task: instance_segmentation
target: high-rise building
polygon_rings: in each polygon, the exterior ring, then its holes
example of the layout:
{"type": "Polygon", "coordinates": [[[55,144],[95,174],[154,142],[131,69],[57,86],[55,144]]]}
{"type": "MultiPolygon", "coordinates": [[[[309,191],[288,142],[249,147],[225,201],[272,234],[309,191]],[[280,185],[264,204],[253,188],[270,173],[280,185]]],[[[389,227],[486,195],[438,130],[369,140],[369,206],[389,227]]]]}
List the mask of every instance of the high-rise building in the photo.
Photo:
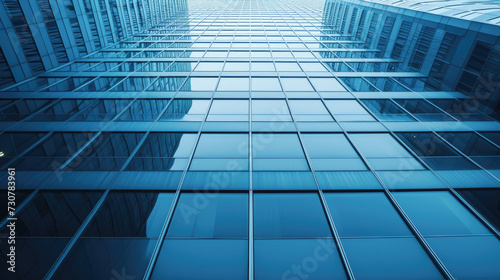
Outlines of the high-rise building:
{"type": "Polygon", "coordinates": [[[101,279],[106,280],[159,279],[248,280],[363,279],[500,279],[500,150],[499,97],[500,5],[495,1],[444,1],[440,2],[329,0],[146,0],[28,1],[2,0],[0,7],[0,48],[0,162],[1,168],[0,279],[101,279]]]}

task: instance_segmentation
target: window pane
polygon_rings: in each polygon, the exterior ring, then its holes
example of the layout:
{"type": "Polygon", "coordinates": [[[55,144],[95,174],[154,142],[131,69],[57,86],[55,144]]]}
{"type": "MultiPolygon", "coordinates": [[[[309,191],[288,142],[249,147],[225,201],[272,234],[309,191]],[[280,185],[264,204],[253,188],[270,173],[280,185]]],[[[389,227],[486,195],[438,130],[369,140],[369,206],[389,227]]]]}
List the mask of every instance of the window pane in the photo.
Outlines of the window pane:
{"type": "Polygon", "coordinates": [[[397,192],[393,194],[405,212],[416,226],[419,231],[425,236],[440,235],[460,235],[483,234],[489,234],[490,232],[459,202],[448,192],[444,191],[436,191],[434,192],[397,192]]]}
{"type": "Polygon", "coordinates": [[[354,143],[358,149],[368,160],[375,170],[421,170],[425,169],[415,158],[389,134],[377,133],[371,134],[352,134],[350,135],[354,143]]]}
{"type": "Polygon", "coordinates": [[[193,279],[216,280],[226,279],[239,280],[247,279],[248,275],[248,242],[245,240],[184,240],[166,239],[158,256],[157,264],[154,268],[151,279],[157,280],[170,279],[193,279]]]}
{"type": "Polygon", "coordinates": [[[443,279],[440,273],[421,247],[419,242],[413,238],[381,238],[357,239],[341,239],[356,279],[395,279],[393,280],[406,279],[420,280],[423,279],[443,279]]]}
{"type": "Polygon", "coordinates": [[[313,89],[309,82],[306,78],[281,78],[281,82],[283,87],[283,90],[288,91],[313,91],[313,89]]]}
{"type": "Polygon", "coordinates": [[[247,134],[208,134],[206,133],[201,135],[195,152],[194,157],[199,158],[207,157],[210,158],[248,158],[248,140],[249,138],[247,134]]]}
{"type": "Polygon", "coordinates": [[[295,114],[329,114],[329,113],[326,109],[326,108],[320,100],[288,100],[292,112],[295,114]]]}
{"type": "Polygon", "coordinates": [[[249,71],[250,69],[250,65],[249,63],[237,62],[227,62],[224,67],[224,71],[249,71]]]}
{"type": "Polygon", "coordinates": [[[256,134],[258,133],[252,135],[252,139],[253,155],[254,158],[304,158],[304,154],[298,137],[296,134],[256,134]]]}
{"type": "Polygon", "coordinates": [[[249,78],[221,78],[219,83],[218,86],[217,90],[222,91],[248,91],[249,89],[249,78]]]}
{"type": "Polygon", "coordinates": [[[350,135],[356,145],[361,152],[367,157],[406,157],[410,156],[409,152],[404,149],[391,135],[387,134],[380,134],[352,134],[350,135]]]}
{"type": "Polygon", "coordinates": [[[357,153],[347,139],[343,134],[302,134],[302,138],[306,149],[308,154],[312,158],[359,158],[357,153]]]}
{"type": "Polygon", "coordinates": [[[278,78],[253,78],[251,79],[252,85],[252,91],[280,91],[282,90],[278,78]]]}
{"type": "MultiPolygon", "coordinates": [[[[16,237],[72,237],[100,198],[103,192],[91,191],[40,191],[29,203],[26,207],[21,210],[17,215],[16,228],[16,237]]],[[[1,231],[2,236],[9,236],[10,230],[4,226],[1,231]]]]}
{"type": "Polygon", "coordinates": [[[326,193],[325,196],[331,214],[340,236],[343,237],[366,237],[371,236],[375,237],[402,236],[412,236],[412,234],[384,193],[375,192],[365,193],[326,193]]]}
{"type": "Polygon", "coordinates": [[[169,106],[164,114],[159,121],[171,120],[176,121],[202,121],[206,114],[210,105],[210,100],[202,100],[180,99],[175,99],[169,106]]]}
{"type": "Polygon", "coordinates": [[[325,100],[325,104],[335,117],[337,121],[376,121],[356,100],[325,100]]]}
{"type": "Polygon", "coordinates": [[[281,194],[275,193],[256,193],[254,196],[254,230],[255,238],[259,239],[272,238],[289,238],[320,237],[331,237],[331,234],[322,205],[317,194],[311,193],[285,193],[281,194]]]}
{"type": "Polygon", "coordinates": [[[317,92],[318,91],[345,91],[345,88],[334,78],[311,78],[310,80],[317,92]]]}
{"type": "Polygon", "coordinates": [[[473,189],[459,190],[458,192],[478,211],[491,223],[500,231],[500,208],[496,206],[500,205],[500,189],[473,189]]]}
{"type": "Polygon", "coordinates": [[[246,194],[228,193],[220,193],[216,195],[206,195],[199,193],[182,193],[179,202],[177,203],[173,218],[166,238],[246,238],[248,235],[248,197],[246,194]]]}
{"type": "Polygon", "coordinates": [[[83,234],[84,237],[137,237],[158,238],[170,208],[174,195],[173,193],[143,192],[111,192],[106,199],[83,234]]]}
{"type": "Polygon", "coordinates": [[[397,135],[402,141],[428,164],[432,168],[438,170],[454,170],[477,169],[479,168],[456,152],[447,144],[440,139],[433,133],[397,133],[397,135]]]}
{"type": "Polygon", "coordinates": [[[150,133],[136,154],[136,157],[189,157],[193,149],[196,139],[196,134],[167,133],[161,133],[153,132],[155,133],[150,133]]]}
{"type": "Polygon", "coordinates": [[[218,81],[218,78],[188,78],[181,90],[184,91],[213,91],[218,81]]]}
{"type": "Polygon", "coordinates": [[[214,100],[210,109],[210,114],[248,114],[249,112],[249,104],[248,100],[214,100]]]}
{"type": "Polygon", "coordinates": [[[259,100],[253,99],[252,102],[252,114],[257,115],[276,115],[278,120],[278,118],[282,117],[277,115],[289,115],[290,113],[289,111],[285,100],[259,100]]]}
{"type": "Polygon", "coordinates": [[[292,240],[288,239],[284,240],[276,239],[271,240],[255,240],[255,275],[256,279],[323,279],[347,279],[344,268],[339,256],[335,243],[333,239],[302,239],[292,240]],[[300,266],[301,270],[292,269],[300,266]]]}
{"type": "Polygon", "coordinates": [[[364,100],[362,101],[369,109],[373,113],[382,121],[416,121],[402,109],[399,107],[392,101],[388,99],[370,99],[368,100],[364,100]]]}
{"type": "Polygon", "coordinates": [[[195,71],[222,71],[222,68],[224,63],[220,62],[221,63],[213,62],[200,62],[196,68],[195,71]]]}
{"type": "Polygon", "coordinates": [[[455,237],[430,237],[426,239],[434,251],[447,268],[456,279],[500,279],[500,271],[497,264],[500,263],[500,241],[495,236],[469,236],[465,237],[457,236],[455,237]]]}

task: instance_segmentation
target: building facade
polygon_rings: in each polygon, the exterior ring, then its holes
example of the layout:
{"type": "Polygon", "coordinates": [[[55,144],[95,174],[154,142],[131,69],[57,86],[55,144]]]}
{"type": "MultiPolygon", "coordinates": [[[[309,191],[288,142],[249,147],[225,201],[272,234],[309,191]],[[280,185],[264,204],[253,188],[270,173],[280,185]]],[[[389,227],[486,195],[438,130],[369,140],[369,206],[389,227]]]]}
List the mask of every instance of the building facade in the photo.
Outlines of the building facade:
{"type": "Polygon", "coordinates": [[[238,0],[102,1],[2,1],[0,31],[16,35],[16,23],[28,24],[33,40],[21,46],[12,39],[1,41],[4,73],[0,95],[0,163],[2,170],[0,249],[2,262],[1,279],[193,279],[214,280],[259,279],[500,279],[500,126],[496,112],[498,89],[498,19],[485,12],[481,19],[420,11],[416,8],[361,1],[238,0]],[[46,9],[50,6],[72,10],[80,24],[59,24],[58,19],[75,18],[71,13],[52,12],[59,29],[80,26],[82,41],[69,31],[59,33],[64,49],[56,38],[41,56],[34,26],[48,31],[46,18],[12,20],[12,9],[46,9]],[[40,59],[12,64],[10,60],[26,56],[26,48],[37,48],[40,59]],[[488,88],[477,86],[488,75],[493,76],[488,88]],[[18,79],[16,67],[29,69],[18,79]],[[124,20],[109,20],[116,11],[124,20]],[[65,49],[67,62],[57,51],[65,49]],[[18,47],[8,52],[4,44],[18,47]],[[14,261],[16,272],[8,271],[14,261]],[[31,68],[36,60],[42,67],[31,68]]]}
{"type": "Polygon", "coordinates": [[[0,87],[30,78],[106,47],[113,45],[164,20],[175,12],[178,6],[182,5],[182,1],[162,0],[137,0],[133,1],[111,0],[89,0],[79,1],[65,0],[61,1],[49,0],[31,0],[27,1],[5,0],[0,5],[0,35],[3,39],[0,43],[0,74],[1,82],[0,87]]]}

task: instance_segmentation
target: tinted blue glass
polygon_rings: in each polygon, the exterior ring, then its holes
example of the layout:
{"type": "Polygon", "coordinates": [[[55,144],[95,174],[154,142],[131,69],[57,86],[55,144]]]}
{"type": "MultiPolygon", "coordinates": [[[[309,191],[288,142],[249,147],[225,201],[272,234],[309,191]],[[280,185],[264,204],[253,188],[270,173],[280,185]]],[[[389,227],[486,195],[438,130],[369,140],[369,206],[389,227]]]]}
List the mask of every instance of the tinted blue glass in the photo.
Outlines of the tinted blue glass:
{"type": "Polygon", "coordinates": [[[248,91],[249,89],[249,78],[221,78],[217,88],[218,91],[248,91]]]}
{"type": "Polygon", "coordinates": [[[249,136],[246,134],[210,134],[206,133],[201,135],[194,155],[195,158],[248,158],[248,144],[249,136]]]}
{"type": "Polygon", "coordinates": [[[397,192],[393,194],[398,202],[414,224],[416,225],[418,229],[424,236],[441,235],[459,235],[486,234],[490,233],[469,211],[448,192],[444,191],[435,191],[433,192],[427,191],[425,192],[397,192]]]}
{"type": "MultiPolygon", "coordinates": [[[[311,78],[310,80],[317,92],[318,91],[345,91],[346,89],[334,78],[311,78]]],[[[323,68],[322,66],[319,67],[323,68]]]]}
{"type": "Polygon", "coordinates": [[[210,101],[198,99],[199,100],[183,99],[174,99],[168,107],[166,111],[159,121],[168,121],[166,120],[175,121],[202,121],[210,105],[210,101]]]}
{"type": "Polygon", "coordinates": [[[254,158],[304,158],[304,154],[298,137],[296,134],[276,134],[253,134],[252,141],[253,154],[254,158]]]}
{"type": "Polygon", "coordinates": [[[371,192],[365,193],[357,192],[355,193],[325,193],[325,197],[331,214],[340,236],[345,237],[392,236],[412,236],[412,234],[384,193],[378,192],[371,192]]]}
{"type": "Polygon", "coordinates": [[[327,100],[324,102],[337,121],[376,121],[356,100],[327,100]]]}
{"type": "Polygon", "coordinates": [[[248,242],[245,240],[173,240],[167,239],[164,242],[153,271],[151,279],[168,279],[189,280],[193,279],[216,280],[226,279],[229,280],[247,279],[248,271],[247,265],[248,263],[248,242]]]}
{"type": "Polygon", "coordinates": [[[401,99],[396,99],[395,102],[399,104],[412,114],[418,119],[422,121],[455,121],[450,117],[444,113],[427,101],[422,99],[409,99],[405,100],[401,99]]]}
{"type": "Polygon", "coordinates": [[[360,151],[367,157],[410,157],[411,155],[389,134],[351,134],[350,136],[360,151]]]}
{"type": "Polygon", "coordinates": [[[352,146],[343,134],[302,134],[302,138],[304,142],[304,145],[308,154],[312,158],[359,158],[358,155],[352,146]]]}
{"type": "Polygon", "coordinates": [[[248,235],[248,198],[247,194],[227,193],[212,194],[204,193],[182,193],[176,207],[167,235],[167,237],[178,238],[176,237],[211,238],[246,238],[248,235]]]}
{"type": "Polygon", "coordinates": [[[373,113],[382,121],[416,121],[412,117],[399,107],[391,100],[387,99],[370,99],[366,100],[361,100],[369,109],[373,113]]]}
{"type": "Polygon", "coordinates": [[[382,187],[375,176],[371,171],[343,171],[341,172],[316,172],[317,179],[319,184],[322,189],[381,189],[382,187]]]}
{"type": "Polygon", "coordinates": [[[281,83],[284,91],[312,91],[314,90],[309,82],[306,78],[281,78],[281,83]]]}
{"type": "Polygon", "coordinates": [[[249,104],[248,100],[214,100],[210,109],[210,114],[248,114],[249,110],[249,104]]]}
{"type": "Polygon", "coordinates": [[[143,277],[157,241],[156,239],[133,238],[82,238],[75,244],[73,249],[66,258],[54,276],[55,279],[96,279],[107,280],[125,276],[131,276],[139,278],[143,277]]]}
{"type": "MultiPolygon", "coordinates": [[[[16,229],[16,237],[72,237],[100,198],[102,192],[92,191],[40,191],[30,202],[30,203],[17,214],[16,229]]],[[[4,226],[0,232],[8,236],[10,231],[4,226]]]]}
{"type": "Polygon", "coordinates": [[[495,236],[474,236],[462,237],[459,236],[455,237],[428,237],[426,239],[434,251],[447,268],[456,279],[500,279],[500,269],[498,269],[498,263],[500,263],[500,241],[495,236]]]}
{"type": "Polygon", "coordinates": [[[220,190],[225,189],[230,190],[234,190],[249,189],[249,172],[233,171],[227,169],[223,171],[212,171],[208,172],[194,171],[188,171],[186,175],[182,185],[183,189],[210,190],[220,190]]]}
{"type": "Polygon", "coordinates": [[[356,279],[392,279],[396,280],[403,279],[410,279],[419,280],[426,279],[431,280],[443,278],[438,270],[422,248],[417,240],[413,238],[372,238],[368,239],[343,239],[342,243],[356,279]]]}
{"type": "Polygon", "coordinates": [[[466,199],[470,204],[486,218],[498,229],[496,230],[500,230],[500,208],[496,206],[500,204],[500,189],[496,188],[491,188],[489,189],[471,189],[459,190],[460,195],[466,199]]]}
{"type": "Polygon", "coordinates": [[[270,171],[266,172],[260,171],[255,171],[252,173],[253,179],[253,188],[257,190],[313,190],[317,189],[317,187],[311,172],[289,171],[270,171]]]}
{"type": "Polygon", "coordinates": [[[322,205],[317,194],[311,193],[256,193],[254,196],[254,234],[256,239],[273,238],[294,238],[317,237],[330,237],[331,234],[322,205]]]}
{"type": "Polygon", "coordinates": [[[316,239],[290,239],[282,240],[278,239],[270,240],[255,240],[255,280],[278,279],[347,279],[344,268],[339,256],[336,244],[333,239],[316,239]]]}
{"type": "Polygon", "coordinates": [[[276,78],[263,78],[253,77],[251,80],[251,85],[252,91],[281,91],[282,89],[278,79],[276,78]]]}
{"type": "Polygon", "coordinates": [[[189,157],[192,152],[197,136],[196,134],[166,133],[155,133],[150,133],[144,142],[136,153],[136,157],[179,157],[185,158],[189,157]]]}
{"type": "Polygon", "coordinates": [[[84,233],[83,236],[88,237],[137,237],[158,238],[164,223],[174,196],[174,193],[142,192],[111,192],[103,203],[84,233]]]}
{"type": "MultiPolygon", "coordinates": [[[[17,280],[32,279],[43,279],[46,274],[71,238],[21,238],[17,237],[15,245],[15,252],[16,256],[25,256],[24,260],[20,261],[19,259],[16,260],[15,273],[7,270],[7,265],[4,265],[2,270],[0,272],[0,279],[13,279],[17,280]]],[[[11,258],[7,259],[7,254],[10,254],[9,246],[6,246],[8,239],[3,237],[0,241],[0,254],[1,252],[0,260],[5,263],[11,258]]]]}
{"type": "Polygon", "coordinates": [[[323,103],[319,100],[289,100],[288,103],[293,114],[324,114],[329,115],[329,113],[323,103]]]}

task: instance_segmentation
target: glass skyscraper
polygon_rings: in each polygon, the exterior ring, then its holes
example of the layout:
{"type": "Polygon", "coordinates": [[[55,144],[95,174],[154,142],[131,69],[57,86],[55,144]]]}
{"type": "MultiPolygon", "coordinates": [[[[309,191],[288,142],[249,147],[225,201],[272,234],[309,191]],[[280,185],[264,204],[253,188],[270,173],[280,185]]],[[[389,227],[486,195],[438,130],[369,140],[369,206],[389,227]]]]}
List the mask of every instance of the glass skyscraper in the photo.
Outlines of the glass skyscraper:
{"type": "Polygon", "coordinates": [[[496,1],[457,1],[269,0],[31,0],[1,0],[0,5],[0,160],[1,169],[0,279],[92,279],[115,280],[152,279],[248,280],[363,279],[500,279],[500,4],[496,1]]]}

